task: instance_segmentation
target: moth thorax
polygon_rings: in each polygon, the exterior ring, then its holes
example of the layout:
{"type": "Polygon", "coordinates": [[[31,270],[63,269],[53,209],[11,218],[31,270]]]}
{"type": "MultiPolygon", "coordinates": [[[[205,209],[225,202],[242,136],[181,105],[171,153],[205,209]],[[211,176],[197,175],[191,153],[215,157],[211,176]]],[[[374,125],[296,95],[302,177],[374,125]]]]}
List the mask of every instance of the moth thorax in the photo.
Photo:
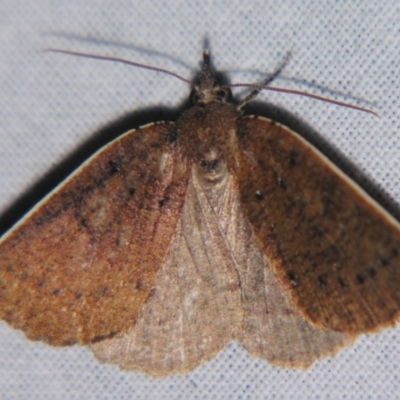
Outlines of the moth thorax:
{"type": "Polygon", "coordinates": [[[220,173],[224,168],[232,169],[235,163],[233,155],[236,153],[236,122],[239,114],[233,105],[220,102],[215,102],[202,106],[196,106],[186,112],[178,122],[178,139],[186,156],[198,166],[199,172],[207,176],[211,176],[215,173],[220,173]],[[220,166],[225,163],[225,167],[220,166]]]}

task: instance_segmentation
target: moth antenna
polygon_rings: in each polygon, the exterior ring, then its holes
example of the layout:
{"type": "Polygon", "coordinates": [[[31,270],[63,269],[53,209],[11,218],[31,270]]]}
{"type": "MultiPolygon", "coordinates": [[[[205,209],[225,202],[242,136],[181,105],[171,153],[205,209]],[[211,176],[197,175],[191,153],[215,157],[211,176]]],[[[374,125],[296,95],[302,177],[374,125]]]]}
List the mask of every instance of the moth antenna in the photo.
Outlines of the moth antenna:
{"type": "MultiPolygon", "coordinates": [[[[261,90],[266,87],[278,76],[279,76],[288,63],[292,55],[292,51],[290,49],[283,60],[276,70],[259,84],[255,84],[252,86],[254,89],[250,94],[243,99],[241,103],[238,107],[239,110],[246,104],[258,95],[261,90]]],[[[228,87],[239,87],[243,84],[236,84],[228,85],[228,87]]]]}
{"type": "Polygon", "coordinates": [[[177,74],[165,69],[144,64],[136,62],[126,59],[117,57],[107,56],[98,55],[89,53],[74,51],[60,49],[54,48],[47,48],[42,51],[49,52],[53,52],[89,58],[109,61],[113,61],[122,63],[134,66],[140,68],[154,71],[163,73],[174,77],[188,84],[192,84],[192,82],[185,78],[177,74]]]}
{"type": "Polygon", "coordinates": [[[293,54],[292,50],[289,50],[281,63],[275,71],[268,77],[263,81],[262,85],[265,86],[269,85],[272,81],[276,79],[281,73],[288,64],[293,54]]]}
{"type": "Polygon", "coordinates": [[[289,51],[277,69],[262,82],[260,84],[256,84],[240,83],[227,85],[225,86],[230,88],[235,87],[247,87],[255,89],[247,96],[246,96],[238,107],[240,109],[259,94],[261,90],[267,90],[304,96],[325,102],[361,111],[369,113],[379,117],[377,113],[369,109],[362,107],[357,106],[343,102],[305,92],[296,90],[280,88],[268,86],[282,71],[286,66],[290,60],[293,51],[289,51]]]}
{"type": "Polygon", "coordinates": [[[283,93],[288,93],[298,95],[300,95],[318,100],[329,103],[353,109],[360,111],[369,113],[374,115],[379,118],[379,114],[374,111],[367,108],[362,107],[343,102],[327,98],[323,96],[320,96],[305,92],[301,91],[294,90],[274,87],[262,87],[262,89],[263,89],[280,92],[283,93]]]}
{"type": "Polygon", "coordinates": [[[244,87],[255,88],[242,102],[239,106],[239,110],[241,108],[251,100],[257,96],[261,90],[267,90],[298,95],[304,96],[325,102],[345,107],[372,114],[379,117],[379,114],[369,109],[362,107],[339,101],[331,99],[321,96],[301,91],[290,89],[281,88],[261,85],[253,84],[241,83],[228,85],[227,87],[244,87]]]}
{"type": "MultiPolygon", "coordinates": [[[[282,62],[279,67],[260,84],[240,83],[227,85],[223,86],[227,88],[238,87],[248,87],[254,89],[241,103],[238,107],[240,109],[251,100],[257,96],[261,90],[268,90],[299,95],[338,105],[379,116],[376,112],[366,108],[353,105],[343,102],[316,95],[301,91],[267,86],[271,82],[279,75],[286,66],[291,58],[292,52],[289,51],[282,62]]],[[[136,67],[166,74],[174,77],[190,85],[193,85],[191,81],[175,73],[165,69],[148,65],[117,57],[98,55],[89,53],[53,48],[49,48],[42,50],[46,52],[53,52],[95,59],[118,62],[136,67]]],[[[206,51],[202,54],[205,56],[204,61],[206,63],[210,63],[210,55],[208,51],[206,51]]]]}

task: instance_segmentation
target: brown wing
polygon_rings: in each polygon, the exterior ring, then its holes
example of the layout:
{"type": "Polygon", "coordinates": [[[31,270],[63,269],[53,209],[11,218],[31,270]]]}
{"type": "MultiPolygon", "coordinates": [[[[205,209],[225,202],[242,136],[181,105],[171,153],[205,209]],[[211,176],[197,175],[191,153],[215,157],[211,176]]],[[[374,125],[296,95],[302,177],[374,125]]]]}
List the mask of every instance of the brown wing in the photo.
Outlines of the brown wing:
{"type": "Polygon", "coordinates": [[[243,118],[239,124],[242,149],[237,177],[242,204],[261,247],[268,258],[278,279],[288,290],[294,303],[304,315],[317,325],[348,332],[363,332],[394,323],[400,311],[400,225],[313,147],[297,134],[289,129],[264,118],[243,118]]]}
{"type": "Polygon", "coordinates": [[[148,126],[136,131],[131,131],[111,143],[97,153],[66,181],[40,203],[0,241],[0,317],[15,327],[24,330],[28,337],[59,345],[76,342],[85,343],[114,334],[129,327],[136,318],[154,285],[155,276],[166,256],[182,209],[189,173],[186,163],[181,160],[175,145],[170,140],[174,128],[172,124],[163,123],[148,126]]]}
{"type": "Polygon", "coordinates": [[[240,329],[243,317],[240,288],[235,263],[235,257],[227,246],[226,238],[221,232],[221,219],[229,226],[235,225],[236,220],[231,213],[227,220],[219,213],[220,205],[231,200],[231,180],[228,175],[215,187],[205,188],[195,171],[189,183],[181,218],[171,250],[165,263],[158,273],[154,292],[148,300],[135,324],[122,334],[94,344],[92,348],[95,354],[102,362],[115,363],[125,369],[135,369],[158,376],[187,372],[213,356],[225,346],[230,340],[234,340],[234,333],[240,329]]]}
{"type": "Polygon", "coordinates": [[[220,162],[218,174],[213,171],[210,175],[219,176],[213,183],[206,179],[202,168],[193,167],[180,221],[168,257],[158,273],[154,290],[144,306],[135,324],[120,334],[93,344],[91,349],[102,362],[114,363],[125,369],[135,369],[158,376],[187,372],[213,356],[231,340],[237,340],[252,355],[266,359],[276,364],[293,367],[307,367],[318,358],[333,354],[340,348],[353,341],[352,335],[317,328],[301,316],[277,281],[257,244],[239,201],[239,194],[227,169],[220,162]]]}

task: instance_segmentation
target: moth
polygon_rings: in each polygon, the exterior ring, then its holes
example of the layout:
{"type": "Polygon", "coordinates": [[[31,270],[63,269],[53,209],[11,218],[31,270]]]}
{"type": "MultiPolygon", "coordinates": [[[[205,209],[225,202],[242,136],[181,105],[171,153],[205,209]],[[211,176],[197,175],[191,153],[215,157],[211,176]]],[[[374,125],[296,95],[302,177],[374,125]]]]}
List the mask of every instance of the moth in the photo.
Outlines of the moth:
{"type": "Polygon", "coordinates": [[[305,368],[321,357],[333,354],[360,334],[393,325],[400,313],[400,224],[297,132],[269,119],[245,115],[241,109],[230,102],[230,89],[217,84],[207,50],[199,80],[192,93],[193,105],[175,122],[153,123],[125,133],[101,149],[45,198],[0,240],[0,317],[15,328],[23,330],[28,338],[60,346],[74,344],[89,345],[99,360],[160,376],[188,371],[214,356],[230,341],[236,340],[251,354],[281,366],[305,368]]]}

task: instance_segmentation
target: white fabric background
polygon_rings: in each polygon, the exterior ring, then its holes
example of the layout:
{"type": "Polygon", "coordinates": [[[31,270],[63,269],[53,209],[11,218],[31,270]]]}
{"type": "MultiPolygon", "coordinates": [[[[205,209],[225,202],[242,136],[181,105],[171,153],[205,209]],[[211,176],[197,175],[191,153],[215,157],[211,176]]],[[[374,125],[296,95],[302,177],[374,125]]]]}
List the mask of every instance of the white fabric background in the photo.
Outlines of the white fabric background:
{"type": "MultiPolygon", "coordinates": [[[[289,49],[294,50],[294,57],[282,75],[315,83],[375,103],[381,118],[297,96],[263,93],[259,98],[280,105],[299,116],[368,176],[371,182],[400,204],[400,86],[400,5],[398,1],[275,1],[271,0],[253,1],[103,1],[2,0],[0,4],[0,213],[44,175],[102,128],[135,110],[146,110],[154,106],[178,107],[187,97],[190,90],[185,84],[166,76],[118,64],[40,52],[44,48],[50,46],[121,56],[170,69],[190,78],[201,58],[202,40],[206,34],[210,40],[215,67],[226,70],[273,70],[289,49]],[[159,57],[158,51],[170,57],[159,57]]],[[[251,357],[236,344],[231,344],[218,356],[186,375],[155,379],[141,373],[122,372],[117,367],[99,364],[85,347],[53,348],[41,343],[28,341],[23,334],[0,322],[0,399],[158,399],[243,399],[272,398],[277,399],[398,398],[400,391],[400,328],[387,329],[377,334],[360,337],[354,345],[344,349],[338,355],[317,362],[307,371],[283,369],[251,357]]],[[[331,94],[281,79],[276,84],[314,91],[318,94],[331,94]]],[[[231,79],[237,82],[259,79],[258,75],[235,73],[231,79]]]]}

